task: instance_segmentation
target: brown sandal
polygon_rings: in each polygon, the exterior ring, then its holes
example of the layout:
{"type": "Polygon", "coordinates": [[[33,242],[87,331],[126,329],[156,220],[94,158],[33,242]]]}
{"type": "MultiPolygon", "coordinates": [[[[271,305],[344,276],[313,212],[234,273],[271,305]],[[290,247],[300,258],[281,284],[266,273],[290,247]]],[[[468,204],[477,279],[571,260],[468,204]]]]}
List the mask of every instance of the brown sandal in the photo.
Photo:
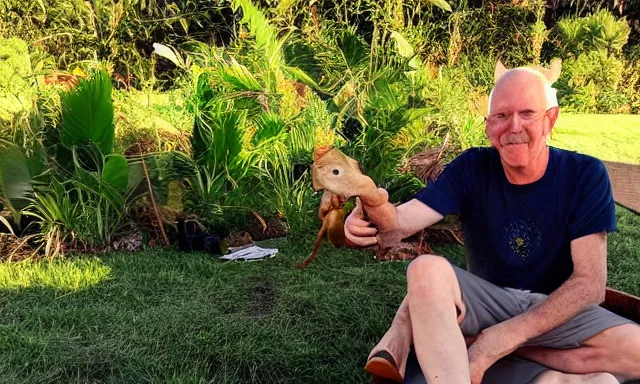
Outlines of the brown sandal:
{"type": "Polygon", "coordinates": [[[394,359],[388,351],[380,351],[373,355],[368,361],[365,367],[365,371],[372,375],[373,375],[375,384],[388,384],[403,383],[404,379],[400,374],[398,367],[394,359]]]}

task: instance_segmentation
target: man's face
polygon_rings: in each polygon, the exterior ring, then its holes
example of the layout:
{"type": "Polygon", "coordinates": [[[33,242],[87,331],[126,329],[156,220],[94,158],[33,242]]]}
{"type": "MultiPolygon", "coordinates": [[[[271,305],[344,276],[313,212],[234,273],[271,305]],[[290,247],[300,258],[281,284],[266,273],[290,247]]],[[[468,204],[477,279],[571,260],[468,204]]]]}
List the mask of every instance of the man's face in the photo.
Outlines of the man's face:
{"type": "Polygon", "coordinates": [[[546,96],[544,90],[544,83],[532,74],[525,72],[514,72],[505,75],[495,87],[491,102],[490,111],[485,123],[486,133],[491,143],[499,152],[503,162],[509,167],[520,168],[534,166],[536,161],[545,150],[547,137],[549,136],[557,114],[557,107],[546,110],[546,96]]]}

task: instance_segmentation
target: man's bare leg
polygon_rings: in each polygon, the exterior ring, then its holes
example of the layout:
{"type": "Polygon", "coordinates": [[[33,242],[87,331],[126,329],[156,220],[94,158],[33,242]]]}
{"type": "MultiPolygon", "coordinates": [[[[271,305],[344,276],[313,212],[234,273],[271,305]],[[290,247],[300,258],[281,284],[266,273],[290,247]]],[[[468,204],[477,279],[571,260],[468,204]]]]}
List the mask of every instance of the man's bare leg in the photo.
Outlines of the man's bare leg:
{"type": "Polygon", "coordinates": [[[569,374],[556,371],[545,371],[530,384],[619,384],[619,381],[612,375],[608,373],[577,374],[569,374]]]}
{"type": "Polygon", "coordinates": [[[572,349],[562,350],[538,347],[525,347],[518,349],[515,353],[519,356],[532,360],[556,370],[571,373],[609,372],[621,380],[633,380],[640,379],[640,326],[632,324],[613,327],[602,332],[585,341],[583,347],[572,349]]]}
{"type": "MultiPolygon", "coordinates": [[[[439,256],[423,255],[412,262],[407,273],[408,293],[399,308],[390,328],[369,355],[369,360],[383,351],[389,353],[398,367],[400,378],[404,378],[408,356],[413,343],[422,370],[428,383],[468,383],[470,378],[466,345],[459,327],[465,311],[457,278],[451,266],[447,260],[439,256]],[[460,314],[457,313],[456,307],[460,309],[460,314]],[[419,327],[414,325],[419,321],[419,327]]],[[[372,368],[370,372],[377,368],[368,364],[367,368],[372,368]]],[[[393,378],[391,374],[383,377],[393,378]]]]}
{"type": "Polygon", "coordinates": [[[413,331],[414,347],[419,364],[427,382],[431,384],[442,383],[453,384],[470,382],[469,364],[466,344],[459,326],[457,308],[464,312],[460,287],[452,267],[446,259],[437,256],[425,255],[418,258],[410,264],[407,273],[407,277],[409,309],[413,331]]]}
{"type": "Polygon", "coordinates": [[[411,317],[410,319],[408,296],[405,296],[392,322],[391,326],[376,346],[372,350],[368,358],[368,363],[366,369],[378,374],[384,372],[384,377],[400,381],[404,378],[406,370],[406,363],[410,350],[413,339],[412,334],[411,317]],[[378,365],[385,362],[377,362],[373,359],[382,352],[390,354],[397,367],[397,374],[394,372],[389,372],[389,367],[382,367],[378,365]]]}

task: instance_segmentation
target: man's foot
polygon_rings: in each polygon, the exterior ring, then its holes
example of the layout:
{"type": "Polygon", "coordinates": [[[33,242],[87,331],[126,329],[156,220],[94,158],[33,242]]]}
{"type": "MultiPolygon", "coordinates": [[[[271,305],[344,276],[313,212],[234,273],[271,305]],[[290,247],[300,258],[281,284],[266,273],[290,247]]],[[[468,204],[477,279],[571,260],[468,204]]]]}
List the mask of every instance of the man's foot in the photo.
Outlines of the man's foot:
{"type": "Polygon", "coordinates": [[[365,367],[365,371],[372,375],[376,384],[388,384],[403,383],[404,380],[392,355],[386,351],[379,351],[370,357],[365,367]]]}

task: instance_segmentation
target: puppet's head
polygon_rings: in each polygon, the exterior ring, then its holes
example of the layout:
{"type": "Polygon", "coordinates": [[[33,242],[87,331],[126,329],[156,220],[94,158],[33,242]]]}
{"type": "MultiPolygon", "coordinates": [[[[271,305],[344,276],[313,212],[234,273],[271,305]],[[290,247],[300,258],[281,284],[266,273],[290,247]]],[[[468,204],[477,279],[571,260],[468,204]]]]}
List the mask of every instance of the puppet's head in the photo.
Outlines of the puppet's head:
{"type": "Polygon", "coordinates": [[[328,147],[320,147],[315,150],[312,171],[313,188],[316,190],[327,190],[348,199],[353,196],[361,196],[377,189],[372,179],[362,173],[357,161],[347,156],[336,148],[328,147]]]}

